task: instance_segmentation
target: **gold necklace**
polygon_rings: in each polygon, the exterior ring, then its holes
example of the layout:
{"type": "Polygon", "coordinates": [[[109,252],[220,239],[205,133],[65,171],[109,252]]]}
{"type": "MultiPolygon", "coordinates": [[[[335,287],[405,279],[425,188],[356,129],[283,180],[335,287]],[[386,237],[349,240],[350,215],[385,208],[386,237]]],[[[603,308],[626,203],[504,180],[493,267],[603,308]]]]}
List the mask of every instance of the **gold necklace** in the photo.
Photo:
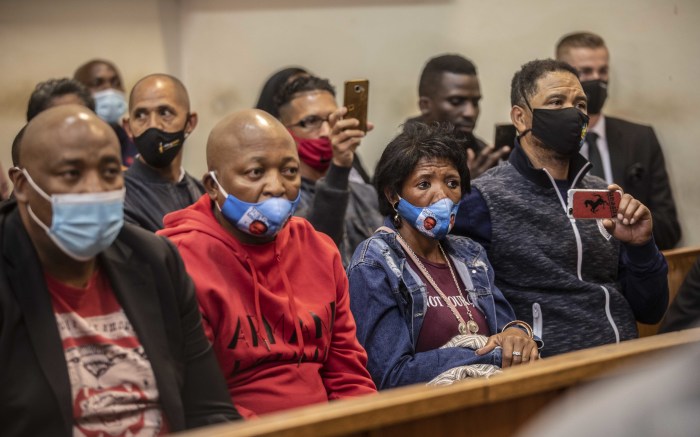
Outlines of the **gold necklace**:
{"type": "MultiPolygon", "coordinates": [[[[468,292],[465,288],[465,293],[464,295],[466,303],[466,308],[470,320],[467,323],[467,329],[474,335],[478,330],[478,324],[474,321],[473,316],[470,309],[470,305],[473,305],[470,300],[468,294],[468,292]]],[[[438,242],[438,246],[447,264],[456,287],[459,294],[462,294],[459,284],[454,271],[441,244],[438,242]]],[[[467,332],[459,332],[464,334],[467,332]]]]}
{"type": "Polygon", "coordinates": [[[397,239],[401,245],[408,253],[423,275],[444,301],[458,322],[458,330],[460,334],[464,335],[468,333],[476,334],[479,328],[473,317],[470,307],[471,303],[468,296],[462,295],[458,281],[450,263],[439,241],[438,246],[448,266],[457,290],[459,294],[465,297],[466,305],[469,321],[465,322],[463,318],[454,305],[441,290],[436,283],[416,254],[399,233],[396,233],[397,239]]]}

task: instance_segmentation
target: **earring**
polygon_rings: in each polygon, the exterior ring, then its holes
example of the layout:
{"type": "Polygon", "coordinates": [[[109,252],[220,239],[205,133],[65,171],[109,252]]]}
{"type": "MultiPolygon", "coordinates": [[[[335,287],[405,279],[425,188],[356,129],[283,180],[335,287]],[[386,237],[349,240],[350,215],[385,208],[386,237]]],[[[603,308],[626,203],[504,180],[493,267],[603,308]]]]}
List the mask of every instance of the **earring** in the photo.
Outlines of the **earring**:
{"type": "Polygon", "coordinates": [[[394,210],[395,210],[395,214],[392,220],[393,221],[393,225],[398,229],[401,227],[402,221],[400,216],[398,212],[397,213],[398,203],[397,201],[393,206],[394,210]]]}

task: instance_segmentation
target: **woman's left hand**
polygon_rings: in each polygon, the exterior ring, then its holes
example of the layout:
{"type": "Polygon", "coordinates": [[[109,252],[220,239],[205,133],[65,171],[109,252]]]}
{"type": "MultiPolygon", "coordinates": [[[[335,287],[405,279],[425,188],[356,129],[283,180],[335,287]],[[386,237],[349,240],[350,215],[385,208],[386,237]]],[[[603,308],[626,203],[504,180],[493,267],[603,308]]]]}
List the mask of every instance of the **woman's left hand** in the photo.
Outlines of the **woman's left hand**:
{"type": "Polygon", "coordinates": [[[516,327],[511,327],[501,333],[490,336],[485,346],[475,351],[477,355],[482,355],[490,352],[498,346],[502,347],[502,368],[533,362],[539,359],[539,353],[536,343],[522,330],[516,327]]]}

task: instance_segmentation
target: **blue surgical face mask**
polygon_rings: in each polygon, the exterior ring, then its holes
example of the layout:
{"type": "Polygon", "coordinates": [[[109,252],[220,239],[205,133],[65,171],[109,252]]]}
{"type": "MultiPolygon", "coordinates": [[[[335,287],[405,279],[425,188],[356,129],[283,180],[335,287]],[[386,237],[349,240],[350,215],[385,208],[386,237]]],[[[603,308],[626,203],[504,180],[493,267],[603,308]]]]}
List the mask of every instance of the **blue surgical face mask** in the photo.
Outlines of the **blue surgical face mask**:
{"type": "Polygon", "coordinates": [[[95,113],[102,119],[108,123],[114,124],[119,122],[121,117],[125,112],[127,108],[126,99],[124,93],[114,89],[106,89],[108,90],[99,91],[93,94],[93,97],[95,101],[95,113]]]}
{"type": "Polygon", "coordinates": [[[293,214],[300,200],[301,191],[293,202],[283,197],[273,197],[257,203],[251,203],[245,202],[226,192],[219,183],[213,171],[209,173],[221,192],[226,197],[223,206],[217,206],[225,218],[240,231],[256,237],[271,237],[276,235],[282,228],[293,214]]]}
{"type": "Polygon", "coordinates": [[[125,189],[98,193],[56,194],[48,195],[36,184],[25,169],[21,169],[34,190],[52,204],[52,218],[50,228],[36,216],[28,204],[27,208],[30,216],[46,232],[49,237],[65,254],[78,261],[88,261],[107,248],[114,242],[123,225],[123,209],[125,189]]]}
{"type": "Polygon", "coordinates": [[[448,198],[441,199],[432,204],[425,207],[417,207],[399,196],[399,201],[397,207],[397,211],[400,216],[421,233],[427,237],[440,240],[444,238],[453,227],[459,204],[455,204],[448,198]]]}

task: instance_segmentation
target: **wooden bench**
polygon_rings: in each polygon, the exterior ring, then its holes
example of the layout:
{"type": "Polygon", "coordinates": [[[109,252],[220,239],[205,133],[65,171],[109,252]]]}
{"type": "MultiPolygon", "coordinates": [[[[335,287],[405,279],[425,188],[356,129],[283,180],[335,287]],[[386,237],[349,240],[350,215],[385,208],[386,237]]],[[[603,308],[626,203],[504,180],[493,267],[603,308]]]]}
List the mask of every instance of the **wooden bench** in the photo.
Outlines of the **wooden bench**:
{"type": "Polygon", "coordinates": [[[700,341],[700,328],[658,335],[566,354],[542,360],[530,365],[511,369],[490,379],[466,380],[451,386],[435,388],[418,385],[391,390],[366,397],[339,401],[282,412],[246,422],[215,426],[181,434],[188,437],[269,436],[442,436],[482,436],[495,437],[512,435],[537,412],[561,395],[566,389],[601,377],[612,369],[632,362],[637,363],[670,352],[674,348],[700,341]]]}
{"type": "MultiPolygon", "coordinates": [[[[686,276],[697,258],[700,254],[700,246],[694,246],[662,251],[662,252],[667,261],[668,265],[669,306],[675,297],[686,276]]],[[[661,322],[657,324],[651,325],[639,323],[637,324],[640,337],[645,337],[657,334],[661,322]]]]}

